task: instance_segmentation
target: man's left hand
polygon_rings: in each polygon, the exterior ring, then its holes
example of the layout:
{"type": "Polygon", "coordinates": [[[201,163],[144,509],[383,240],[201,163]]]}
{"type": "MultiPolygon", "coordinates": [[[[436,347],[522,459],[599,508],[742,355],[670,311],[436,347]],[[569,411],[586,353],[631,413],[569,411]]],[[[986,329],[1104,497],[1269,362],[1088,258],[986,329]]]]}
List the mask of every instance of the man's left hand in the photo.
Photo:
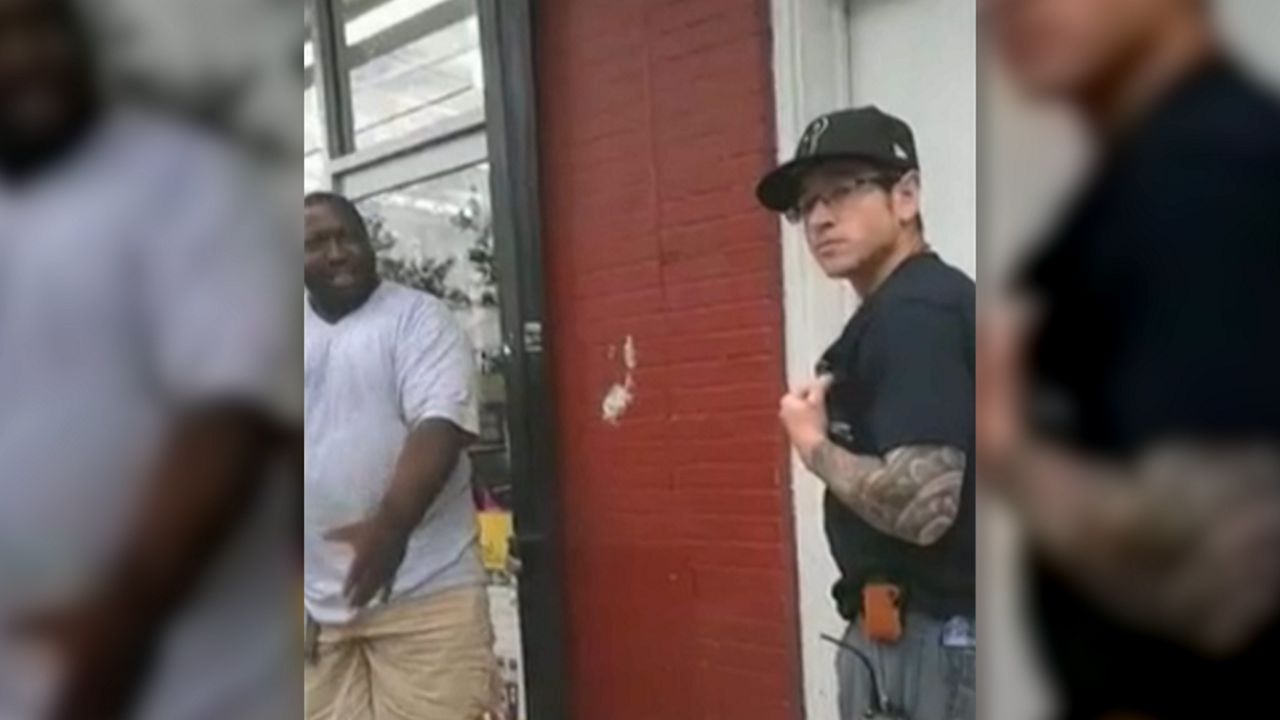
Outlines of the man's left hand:
{"type": "Polygon", "coordinates": [[[364,608],[379,594],[384,601],[389,598],[397,571],[404,558],[408,534],[395,528],[395,524],[376,515],[371,518],[335,529],[325,534],[324,540],[349,544],[354,551],[354,558],[343,591],[353,608],[364,608]]]}
{"type": "Polygon", "coordinates": [[[783,396],[780,402],[779,416],[791,442],[804,458],[815,447],[826,440],[828,420],[826,408],[826,395],[833,381],[832,375],[824,375],[800,386],[783,396]]]}

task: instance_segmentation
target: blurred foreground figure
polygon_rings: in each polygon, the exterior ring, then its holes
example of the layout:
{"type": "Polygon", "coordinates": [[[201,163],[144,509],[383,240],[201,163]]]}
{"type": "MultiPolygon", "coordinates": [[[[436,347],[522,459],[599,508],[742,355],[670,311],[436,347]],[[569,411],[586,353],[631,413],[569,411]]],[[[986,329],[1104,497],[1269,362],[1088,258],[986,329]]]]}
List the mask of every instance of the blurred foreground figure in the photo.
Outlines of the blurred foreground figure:
{"type": "Polygon", "coordinates": [[[983,4],[989,28],[1014,77],[1027,91],[1073,105],[1104,152],[1102,166],[1017,284],[1019,304],[988,317],[980,337],[978,397],[979,464],[984,477],[1004,491],[1023,515],[1037,549],[1034,595],[1042,639],[1073,719],[1127,713],[1159,718],[1276,717],[1280,701],[1268,680],[1280,664],[1280,338],[1274,312],[1280,305],[1280,109],[1219,51],[1207,3],[1200,0],[991,0],[983,4]]]}
{"type": "Polygon", "coordinates": [[[287,717],[298,686],[287,675],[297,636],[291,608],[286,515],[274,513],[262,486],[276,438],[274,414],[288,351],[288,272],[248,188],[221,147],[176,125],[112,105],[98,90],[87,32],[70,1],[0,0],[0,717],[10,720],[202,719],[287,717]]]}
{"type": "Polygon", "coordinates": [[[479,432],[473,348],[446,304],[423,292],[380,279],[367,227],[355,206],[341,196],[318,192],[305,198],[305,565],[308,635],[305,677],[306,717],[310,720],[479,720],[497,705],[496,663],[485,578],[479,554],[468,447],[479,432]]]}

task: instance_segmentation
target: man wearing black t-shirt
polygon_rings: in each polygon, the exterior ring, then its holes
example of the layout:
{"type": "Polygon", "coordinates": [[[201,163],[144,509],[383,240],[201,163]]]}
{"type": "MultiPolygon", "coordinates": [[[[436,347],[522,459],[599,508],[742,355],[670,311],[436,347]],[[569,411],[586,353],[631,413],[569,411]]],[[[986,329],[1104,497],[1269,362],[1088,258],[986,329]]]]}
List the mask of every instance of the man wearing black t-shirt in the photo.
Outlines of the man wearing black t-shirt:
{"type": "Polygon", "coordinates": [[[1105,161],[1057,230],[1019,277],[1022,329],[994,320],[981,345],[978,436],[983,475],[1006,493],[1026,519],[1036,550],[1033,592],[1044,648],[1073,718],[1097,718],[1122,712],[1157,718],[1276,717],[1280,704],[1270,682],[1280,664],[1280,330],[1274,312],[1280,305],[1280,109],[1220,54],[1204,0],[993,0],[989,21],[1014,77],[1028,90],[1074,104],[1106,153],[1105,161]]]}
{"type": "Polygon", "coordinates": [[[761,203],[801,224],[813,255],[827,276],[850,282],[864,303],[819,363],[816,379],[782,398],[780,417],[804,464],[826,484],[826,532],[842,577],[833,591],[840,613],[851,622],[838,662],[841,718],[906,716],[915,720],[962,720],[975,718],[975,681],[973,449],[974,284],[937,257],[925,244],[920,213],[920,179],[913,135],[907,124],[871,106],[820,117],[807,128],[794,159],[768,175],[757,188],[761,203]]]}

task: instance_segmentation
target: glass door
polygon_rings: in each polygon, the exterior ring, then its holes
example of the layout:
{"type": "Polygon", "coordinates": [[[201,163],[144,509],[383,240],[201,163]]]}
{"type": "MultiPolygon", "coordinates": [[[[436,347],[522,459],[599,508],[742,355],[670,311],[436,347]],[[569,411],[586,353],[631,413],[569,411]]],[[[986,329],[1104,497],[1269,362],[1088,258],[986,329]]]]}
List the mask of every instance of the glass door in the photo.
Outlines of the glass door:
{"type": "MultiPolygon", "coordinates": [[[[470,337],[476,354],[481,434],[470,450],[474,471],[473,484],[484,563],[488,574],[490,601],[500,668],[510,717],[517,720],[525,718],[517,562],[512,553],[514,529],[513,480],[510,452],[504,334],[502,324],[488,161],[481,161],[424,179],[354,197],[366,219],[379,259],[381,277],[430,294],[446,302],[470,337]]],[[[351,185],[361,185],[360,179],[352,178],[351,185]]]]}
{"type": "Polygon", "coordinates": [[[475,347],[481,410],[481,437],[471,450],[476,504],[499,659],[511,720],[554,720],[565,715],[560,583],[553,476],[550,398],[542,352],[541,256],[537,218],[536,136],[533,130],[532,9],[527,0],[308,0],[304,17],[309,32],[304,51],[305,188],[332,188],[356,201],[370,224],[383,277],[441,297],[467,330],[475,347]]]}

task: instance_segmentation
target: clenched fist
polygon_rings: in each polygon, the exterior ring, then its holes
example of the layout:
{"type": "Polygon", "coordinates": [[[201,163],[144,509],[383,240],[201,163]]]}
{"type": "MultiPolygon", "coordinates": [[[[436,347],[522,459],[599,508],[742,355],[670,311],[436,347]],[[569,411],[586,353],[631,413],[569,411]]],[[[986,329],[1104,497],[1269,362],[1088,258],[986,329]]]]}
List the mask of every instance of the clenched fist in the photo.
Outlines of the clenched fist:
{"type": "Polygon", "coordinates": [[[779,417],[788,435],[790,441],[804,457],[809,450],[826,441],[828,420],[826,409],[826,396],[833,382],[832,375],[823,375],[812,381],[801,385],[782,397],[780,404],[779,417]]]}

